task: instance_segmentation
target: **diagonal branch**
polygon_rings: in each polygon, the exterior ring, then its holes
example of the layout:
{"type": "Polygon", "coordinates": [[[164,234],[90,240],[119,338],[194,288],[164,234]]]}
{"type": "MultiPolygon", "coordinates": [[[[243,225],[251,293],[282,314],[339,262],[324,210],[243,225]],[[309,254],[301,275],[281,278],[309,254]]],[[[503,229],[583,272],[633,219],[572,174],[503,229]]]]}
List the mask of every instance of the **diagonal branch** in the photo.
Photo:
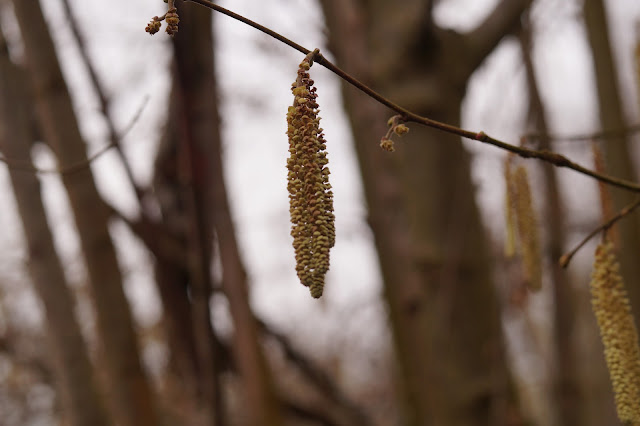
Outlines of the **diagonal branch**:
{"type": "Polygon", "coordinates": [[[639,207],[640,207],[640,198],[636,198],[634,201],[626,206],[615,215],[600,225],[585,237],[569,252],[565,254],[560,258],[559,263],[563,268],[566,268],[574,256],[588,241],[599,233],[607,230],[613,226],[617,222],[631,213],[639,207]]]}
{"type": "Polygon", "coordinates": [[[292,363],[296,365],[303,374],[319,389],[328,397],[335,402],[337,406],[344,408],[359,425],[369,425],[371,422],[365,412],[349,399],[331,378],[322,369],[315,365],[303,354],[296,349],[285,335],[280,333],[269,326],[263,321],[258,320],[263,334],[273,339],[280,345],[286,356],[292,363]]]}
{"type": "MultiPolygon", "coordinates": [[[[630,181],[599,173],[589,169],[571,161],[562,155],[548,150],[534,150],[512,145],[489,136],[483,132],[475,132],[467,130],[418,115],[396,104],[367,86],[332,63],[320,53],[316,57],[315,62],[325,67],[353,86],[377,101],[400,114],[404,122],[414,122],[465,138],[494,146],[513,153],[525,158],[533,158],[541,160],[559,167],[565,167],[610,185],[616,186],[632,192],[640,192],[640,184],[630,181]]],[[[306,55],[312,51],[284,37],[278,33],[244,17],[206,0],[186,0],[201,5],[231,17],[259,30],[284,43],[306,55]]],[[[505,8],[502,12],[506,15],[501,18],[497,16],[495,11],[487,20],[487,22],[495,22],[493,31],[497,34],[496,27],[501,21],[504,25],[503,29],[510,28],[507,24],[506,16],[511,16],[510,24],[514,25],[522,12],[532,0],[504,0],[505,8]],[[521,5],[516,9],[514,4],[521,5]]],[[[490,24],[486,23],[486,29],[481,29],[484,25],[475,30],[478,37],[483,36],[489,37],[492,32],[487,28],[490,24]]],[[[498,43],[499,38],[493,42],[498,43]]]]}
{"type": "Polygon", "coordinates": [[[486,19],[478,26],[473,30],[464,35],[466,41],[468,60],[468,73],[471,74],[480,64],[496,47],[504,37],[515,32],[521,26],[521,15],[531,4],[533,0],[502,0],[495,7],[486,19]]]}
{"type": "MultiPolygon", "coordinates": [[[[96,160],[111,149],[117,146],[112,139],[112,141],[94,153],[86,158],[65,166],[50,168],[40,168],[35,166],[29,161],[25,161],[0,155],[0,162],[5,163],[8,168],[17,170],[28,171],[39,174],[58,174],[63,175],[72,174],[83,170],[91,165],[96,160]]],[[[148,102],[148,96],[143,101],[138,109],[128,124],[116,140],[120,140],[133,128],[140,118],[148,102]]]]}
{"type": "Polygon", "coordinates": [[[96,70],[89,56],[84,38],[81,33],[76,19],[72,13],[69,0],[62,0],[63,9],[68,18],[71,31],[78,46],[79,52],[87,69],[88,75],[98,98],[100,111],[104,118],[107,128],[109,144],[104,150],[105,151],[112,147],[115,149],[122,162],[126,175],[132,186],[142,210],[143,205],[142,201],[143,195],[143,190],[135,181],[131,165],[124,154],[121,147],[121,137],[117,132],[113,117],[110,111],[110,102],[101,83],[96,70]]]}
{"type": "Polygon", "coordinates": [[[536,143],[540,140],[545,138],[560,142],[587,142],[600,139],[604,140],[608,139],[621,138],[631,134],[640,132],[640,123],[639,123],[622,128],[607,130],[603,130],[590,133],[570,135],[562,135],[534,132],[527,133],[521,136],[528,142],[536,143]]]}

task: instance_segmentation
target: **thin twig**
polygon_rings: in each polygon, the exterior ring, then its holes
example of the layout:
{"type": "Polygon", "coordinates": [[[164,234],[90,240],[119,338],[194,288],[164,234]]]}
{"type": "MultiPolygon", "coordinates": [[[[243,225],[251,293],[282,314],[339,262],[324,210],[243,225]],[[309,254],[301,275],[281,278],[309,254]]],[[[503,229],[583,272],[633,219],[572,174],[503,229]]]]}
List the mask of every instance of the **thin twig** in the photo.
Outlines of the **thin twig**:
{"type": "Polygon", "coordinates": [[[109,147],[104,150],[114,147],[123,166],[128,179],[133,188],[139,203],[142,207],[143,190],[136,182],[133,173],[132,167],[125,155],[121,147],[121,137],[118,135],[112,114],[109,107],[109,100],[99,79],[96,68],[94,67],[87,50],[85,41],[79,29],[77,21],[73,15],[69,4],[69,0],[62,0],[63,7],[69,21],[69,25],[72,33],[78,46],[79,52],[85,64],[91,82],[96,92],[100,107],[100,110],[106,122],[109,141],[109,147]]]}
{"type": "MultiPolygon", "coordinates": [[[[326,59],[322,54],[318,52],[315,56],[315,62],[321,65],[377,101],[400,114],[403,121],[407,123],[412,122],[422,124],[439,130],[500,148],[516,154],[524,158],[534,158],[561,167],[568,168],[608,184],[634,192],[640,192],[640,184],[596,172],[571,161],[563,155],[547,150],[534,150],[509,144],[489,136],[483,132],[475,132],[463,129],[418,115],[396,104],[367,86],[326,59]]],[[[259,30],[306,55],[311,51],[272,30],[231,11],[206,0],[186,0],[219,12],[259,30]]]]}
{"type": "Polygon", "coordinates": [[[536,140],[544,138],[559,142],[575,142],[608,139],[625,136],[627,134],[640,132],[640,123],[625,128],[613,130],[605,130],[586,134],[570,135],[565,136],[552,134],[536,133],[534,132],[525,134],[521,137],[527,140],[536,140]]]}
{"type": "MultiPolygon", "coordinates": [[[[62,168],[44,169],[36,167],[29,162],[20,161],[0,156],[0,162],[5,163],[8,167],[13,169],[33,172],[39,174],[71,174],[89,166],[94,161],[112,148],[118,146],[112,142],[101,148],[96,152],[84,160],[74,163],[62,168]]],[[[148,96],[144,98],[142,103],[132,118],[130,122],[120,134],[118,139],[122,139],[133,127],[138,121],[142,113],[148,102],[149,98],[148,96]]]]}
{"type": "Polygon", "coordinates": [[[569,252],[565,254],[560,258],[559,263],[563,268],[566,268],[575,254],[592,238],[600,232],[605,231],[615,224],[618,221],[631,213],[640,206],[640,196],[635,201],[625,207],[614,216],[599,226],[590,233],[573,249],[569,252]]]}

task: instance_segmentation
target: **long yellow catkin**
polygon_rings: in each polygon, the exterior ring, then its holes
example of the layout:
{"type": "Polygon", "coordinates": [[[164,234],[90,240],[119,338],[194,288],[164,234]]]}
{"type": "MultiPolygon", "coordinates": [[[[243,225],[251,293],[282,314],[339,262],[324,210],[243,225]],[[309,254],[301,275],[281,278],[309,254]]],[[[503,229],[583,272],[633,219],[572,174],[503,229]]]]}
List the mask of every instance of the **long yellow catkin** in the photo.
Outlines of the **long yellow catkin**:
{"type": "Polygon", "coordinates": [[[629,301],[613,249],[613,244],[608,241],[599,245],[596,250],[591,283],[592,306],[597,320],[604,348],[605,357],[615,394],[615,401],[619,420],[628,425],[640,425],[640,350],[637,331],[633,318],[629,301]]]}
{"type": "Polygon", "coordinates": [[[528,287],[532,290],[540,290],[542,283],[542,260],[540,250],[538,227],[537,219],[533,205],[527,172],[524,166],[519,166],[512,172],[512,201],[516,220],[515,222],[521,250],[528,287]]]}
{"type": "Polygon", "coordinates": [[[333,194],[328,180],[329,172],[325,138],[319,125],[318,108],[316,90],[308,73],[311,64],[306,58],[300,65],[296,80],[292,86],[294,101],[287,114],[289,149],[290,156],[287,161],[288,175],[288,186],[292,227],[293,245],[295,252],[297,274],[302,284],[308,287],[313,298],[320,298],[323,292],[325,275],[329,268],[329,251],[335,242],[335,221],[333,205],[333,194]]]}

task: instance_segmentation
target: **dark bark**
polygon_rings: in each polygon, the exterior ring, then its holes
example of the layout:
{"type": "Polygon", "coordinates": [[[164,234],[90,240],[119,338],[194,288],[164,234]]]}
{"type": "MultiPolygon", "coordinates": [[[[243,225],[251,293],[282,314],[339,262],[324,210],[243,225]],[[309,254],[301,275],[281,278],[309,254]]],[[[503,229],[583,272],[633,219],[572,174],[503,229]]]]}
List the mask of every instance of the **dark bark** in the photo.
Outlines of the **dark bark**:
{"type": "MultiPolygon", "coordinates": [[[[175,47],[177,78],[179,90],[180,110],[177,117],[182,134],[184,160],[189,166],[189,180],[193,189],[193,205],[199,232],[191,242],[205,252],[213,237],[211,229],[215,229],[222,268],[222,288],[229,302],[229,306],[234,325],[233,350],[243,382],[252,423],[268,426],[281,424],[280,409],[271,382],[270,373],[260,344],[256,321],[249,305],[247,280],[237,244],[224,181],[222,158],[219,114],[217,107],[217,94],[214,70],[214,44],[210,22],[210,13],[194,6],[185,4],[180,13],[198,24],[190,26],[182,25],[176,39],[175,47]]],[[[204,255],[197,268],[206,287],[201,288],[201,297],[210,294],[209,258],[206,263],[204,255]]],[[[201,348],[200,359],[204,359],[204,352],[201,348]]]]}
{"type": "MultiPolygon", "coordinates": [[[[199,361],[197,353],[191,300],[189,296],[190,282],[190,274],[188,262],[188,238],[189,214],[185,197],[189,192],[179,175],[178,148],[179,142],[178,127],[174,119],[168,122],[155,159],[152,187],[155,200],[161,212],[161,218],[158,224],[144,219],[137,222],[128,224],[132,230],[145,244],[154,256],[154,274],[164,313],[163,320],[170,351],[170,373],[176,375],[193,401],[197,403],[202,402],[204,392],[200,385],[199,361]]],[[[170,93],[168,116],[175,117],[179,110],[175,94],[175,78],[174,85],[170,93]]]]}
{"type": "Polygon", "coordinates": [[[178,133],[177,162],[178,180],[184,183],[185,194],[183,198],[187,221],[186,236],[192,321],[199,376],[199,382],[206,414],[212,424],[218,424],[222,414],[221,395],[209,305],[212,291],[211,265],[212,257],[213,225],[212,221],[213,203],[210,190],[212,179],[211,173],[212,151],[209,142],[219,134],[219,123],[217,119],[217,105],[213,58],[213,43],[210,11],[181,8],[181,28],[174,40],[175,68],[174,101],[177,107],[173,116],[178,133]]]}
{"type": "MultiPolygon", "coordinates": [[[[52,347],[52,366],[63,409],[72,426],[98,426],[110,424],[106,410],[100,397],[85,343],[75,316],[74,302],[66,280],[61,262],[54,247],[53,238],[47,219],[41,195],[41,187],[37,176],[30,170],[22,170],[9,167],[9,173],[15,196],[29,255],[28,262],[29,272],[37,294],[45,308],[46,328],[52,347]]],[[[31,119],[32,110],[26,81],[22,70],[11,62],[0,36],[0,148],[4,156],[20,164],[31,165],[30,148],[33,142],[31,119]]]]}
{"type": "MultiPolygon", "coordinates": [[[[566,237],[565,228],[566,224],[562,200],[559,191],[556,167],[546,163],[541,165],[543,177],[543,193],[545,197],[545,209],[543,214],[546,231],[546,248],[544,252],[552,269],[550,275],[554,298],[554,341],[556,352],[556,361],[553,384],[553,402],[556,406],[559,425],[584,424],[583,418],[584,412],[581,408],[585,402],[581,400],[579,375],[576,362],[575,318],[576,314],[574,291],[568,275],[560,266],[558,261],[563,254],[566,237]]],[[[552,150],[551,140],[548,136],[550,132],[547,122],[545,107],[539,92],[532,55],[533,41],[532,23],[528,19],[520,37],[529,97],[529,118],[531,130],[540,135],[537,140],[539,149],[552,150]]]]}
{"type": "MultiPolygon", "coordinates": [[[[104,359],[109,385],[108,400],[114,412],[115,421],[122,425],[157,425],[152,393],[141,364],[131,313],[122,286],[122,279],[113,244],[108,231],[108,211],[97,190],[90,168],[86,167],[61,176],[68,194],[87,267],[98,324],[98,329],[104,351],[104,359]]],[[[86,161],[86,147],[80,134],[67,87],[62,75],[48,28],[37,0],[21,0],[12,2],[21,31],[30,79],[42,136],[55,152],[61,168],[86,161]]]]}
{"type": "MultiPolygon", "coordinates": [[[[475,201],[469,158],[458,137],[415,126],[398,142],[396,154],[385,153],[375,144],[386,133],[386,120],[392,113],[350,88],[344,87],[344,99],[352,127],[383,276],[400,375],[405,417],[402,423],[410,425],[480,425],[505,423],[509,393],[498,305],[491,277],[486,240],[475,201]]],[[[402,19],[397,16],[404,10],[389,2],[367,2],[324,0],[323,5],[330,35],[330,46],[342,68],[378,89],[400,104],[420,114],[455,125],[460,123],[460,108],[469,76],[505,35],[518,26],[520,16],[530,1],[501,2],[486,21],[479,26],[483,39],[475,41],[473,32],[466,35],[434,28],[413,28],[428,23],[429,19],[417,19],[409,9],[402,19]],[[386,55],[393,50],[396,56],[386,55]]]]}
{"type": "MultiPolygon", "coordinates": [[[[626,127],[617,70],[610,41],[606,9],[602,0],[584,0],[584,17],[587,37],[591,50],[595,76],[595,82],[601,129],[605,131],[615,131],[603,143],[607,173],[636,182],[637,176],[630,152],[628,137],[623,133],[615,133],[626,127]]],[[[618,247],[616,247],[622,273],[629,296],[636,324],[640,321],[640,263],[637,259],[637,254],[640,250],[640,215],[634,214],[617,223],[618,247]]],[[[586,404],[591,411],[593,424],[615,424],[617,420],[613,409],[611,389],[604,367],[604,357],[600,353],[598,365],[588,367],[593,385],[590,390],[592,399],[586,404]]],[[[634,201],[635,195],[629,192],[609,187],[615,211],[634,201]]],[[[596,347],[601,347],[599,341],[596,347]]]]}
{"type": "MultiPolygon", "coordinates": [[[[603,131],[614,131],[626,128],[626,123],[620,91],[620,86],[610,41],[606,10],[602,0],[584,0],[584,16],[588,40],[591,48],[595,75],[595,83],[598,96],[598,107],[601,127],[603,131]]],[[[637,262],[636,254],[640,249],[640,216],[633,215],[625,220],[618,223],[621,247],[618,247],[623,276],[629,292],[636,324],[640,319],[640,262],[637,262]]],[[[623,133],[607,138],[604,142],[605,159],[607,171],[615,176],[633,181],[638,180],[630,152],[628,139],[623,133]]],[[[634,200],[634,193],[614,188],[610,188],[615,208],[619,210],[634,200]]]]}

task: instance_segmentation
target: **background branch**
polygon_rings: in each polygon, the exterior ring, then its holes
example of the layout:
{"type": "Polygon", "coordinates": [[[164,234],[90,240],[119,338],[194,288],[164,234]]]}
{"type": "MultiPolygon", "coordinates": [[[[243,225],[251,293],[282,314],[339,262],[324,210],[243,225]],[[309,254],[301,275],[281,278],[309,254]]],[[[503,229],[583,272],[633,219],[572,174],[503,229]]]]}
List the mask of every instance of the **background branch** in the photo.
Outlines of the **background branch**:
{"type": "Polygon", "coordinates": [[[350,400],[334,382],[329,375],[315,365],[303,354],[294,347],[286,336],[274,330],[263,321],[258,320],[262,333],[276,341],[281,347],[287,359],[291,362],[319,389],[338,406],[343,408],[352,418],[356,420],[358,425],[370,425],[371,423],[366,414],[350,400]]]}
{"type": "Polygon", "coordinates": [[[77,21],[73,15],[68,0],[62,0],[63,9],[69,21],[69,25],[74,38],[78,46],[80,55],[86,67],[89,77],[98,98],[100,111],[104,117],[107,128],[109,144],[104,150],[105,153],[109,148],[115,148],[124,168],[128,179],[133,188],[139,203],[141,210],[143,205],[143,189],[136,183],[130,163],[124,154],[121,147],[121,137],[117,132],[113,117],[110,111],[109,100],[106,95],[103,87],[87,51],[86,44],[78,26],[77,21]]]}
{"type": "MultiPolygon", "coordinates": [[[[111,142],[83,160],[71,164],[67,166],[48,169],[39,168],[33,165],[31,162],[0,156],[0,161],[6,164],[8,168],[25,171],[28,171],[39,174],[58,174],[62,175],[71,174],[83,170],[109,150],[117,146],[112,139],[111,142]]],[[[150,98],[146,97],[132,118],[130,122],[117,138],[115,139],[116,143],[124,137],[134,126],[138,121],[150,98]]]]}
{"type": "Polygon", "coordinates": [[[623,128],[611,130],[606,130],[589,133],[573,135],[560,135],[537,133],[532,132],[523,135],[522,138],[528,141],[533,140],[537,141],[537,140],[545,138],[555,141],[568,142],[578,142],[623,137],[631,133],[635,133],[640,132],[640,123],[623,128]]]}
{"type": "Polygon", "coordinates": [[[600,232],[605,231],[615,224],[615,223],[631,213],[637,208],[640,207],[640,196],[635,201],[625,207],[617,214],[599,226],[586,236],[581,242],[577,244],[575,248],[561,257],[559,261],[560,265],[564,268],[566,268],[575,254],[592,238],[600,232]]]}
{"type": "Polygon", "coordinates": [[[466,40],[465,44],[467,47],[467,55],[471,59],[466,62],[470,65],[469,69],[469,73],[473,72],[479,65],[496,47],[506,34],[513,34],[521,25],[521,18],[522,14],[531,4],[533,0],[501,0],[494,8],[484,21],[473,30],[464,35],[466,40]]]}

